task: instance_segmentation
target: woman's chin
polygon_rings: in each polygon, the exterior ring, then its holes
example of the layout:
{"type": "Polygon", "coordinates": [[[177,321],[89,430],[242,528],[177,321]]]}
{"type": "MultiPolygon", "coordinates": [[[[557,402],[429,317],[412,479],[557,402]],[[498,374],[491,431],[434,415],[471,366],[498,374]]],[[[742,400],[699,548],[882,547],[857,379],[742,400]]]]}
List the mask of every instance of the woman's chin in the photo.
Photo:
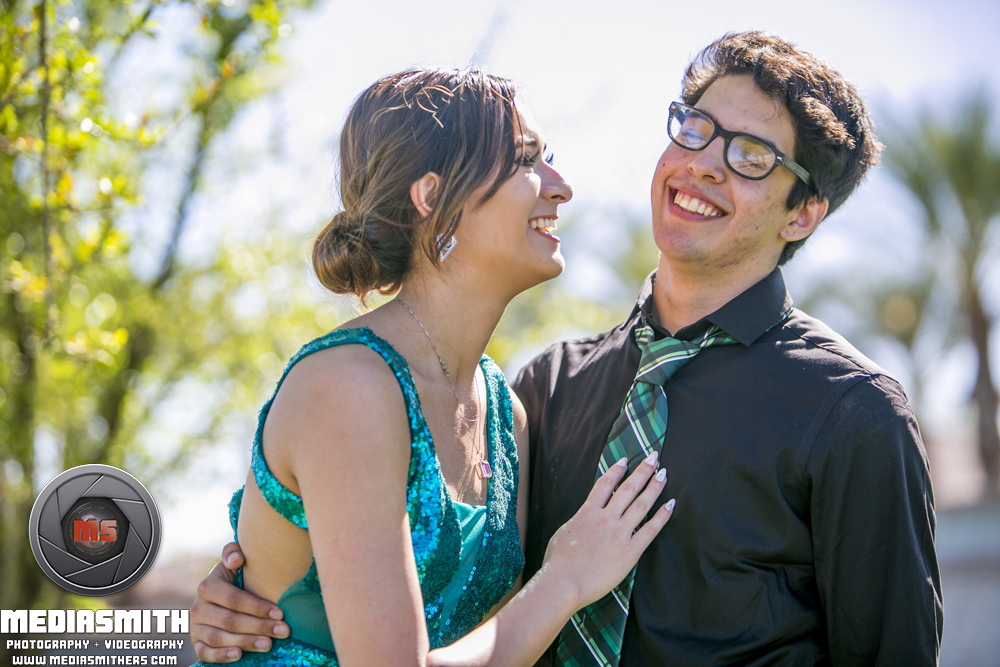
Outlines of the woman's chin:
{"type": "Polygon", "coordinates": [[[530,275],[532,282],[524,288],[525,290],[556,278],[565,270],[565,260],[560,251],[558,249],[536,267],[534,271],[525,272],[525,275],[530,275]]]}
{"type": "Polygon", "coordinates": [[[554,268],[552,275],[551,275],[545,279],[550,280],[559,276],[565,269],[565,259],[559,250],[557,250],[552,257],[552,261],[554,268]]]}

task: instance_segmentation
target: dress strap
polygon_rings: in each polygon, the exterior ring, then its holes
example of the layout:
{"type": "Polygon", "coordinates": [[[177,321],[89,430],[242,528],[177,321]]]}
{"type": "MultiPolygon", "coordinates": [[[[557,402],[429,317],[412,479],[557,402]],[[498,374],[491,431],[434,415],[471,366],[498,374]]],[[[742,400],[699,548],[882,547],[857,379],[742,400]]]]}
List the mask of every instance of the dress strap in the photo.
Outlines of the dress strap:
{"type": "Polygon", "coordinates": [[[518,454],[514,433],[512,403],[510,391],[503,374],[491,358],[484,355],[480,363],[487,384],[487,439],[489,443],[489,461],[494,473],[488,484],[487,517],[480,544],[470,575],[462,585],[463,594],[455,606],[450,616],[441,623],[428,622],[428,631],[433,645],[447,645],[473,630],[482,620],[484,612],[499,602],[507,593],[523,569],[524,560],[516,518],[519,477],[518,454]]]}
{"type": "Polygon", "coordinates": [[[503,373],[491,357],[484,355],[480,362],[480,367],[483,372],[488,396],[488,440],[492,447],[500,447],[500,456],[517,462],[517,452],[516,443],[513,436],[514,429],[512,403],[510,395],[510,390],[503,373]]]}
{"type": "Polygon", "coordinates": [[[262,445],[263,428],[271,406],[284,380],[295,364],[310,354],[335,346],[349,344],[362,344],[379,353],[395,374],[403,393],[412,435],[427,428],[419,405],[419,401],[413,380],[405,360],[389,344],[366,327],[355,328],[335,330],[303,346],[289,361],[271,397],[260,411],[252,452],[251,466],[258,486],[267,503],[283,517],[300,528],[308,529],[304,506],[301,498],[281,484],[269,469],[265,460],[262,445]]]}

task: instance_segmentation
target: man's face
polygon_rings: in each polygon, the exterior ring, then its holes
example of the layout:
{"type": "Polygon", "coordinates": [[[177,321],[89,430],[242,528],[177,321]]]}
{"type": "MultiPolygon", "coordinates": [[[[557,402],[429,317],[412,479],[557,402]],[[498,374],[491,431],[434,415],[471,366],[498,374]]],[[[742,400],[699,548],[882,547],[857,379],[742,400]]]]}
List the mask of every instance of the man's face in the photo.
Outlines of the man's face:
{"type": "MultiPolygon", "coordinates": [[[[724,138],[718,136],[702,151],[689,151],[671,142],[661,156],[653,177],[651,192],[654,240],[669,268],[692,270],[704,275],[738,272],[766,273],[773,269],[792,229],[800,207],[789,211],[784,204],[797,177],[781,166],[759,182],[746,179],[729,170],[724,161],[724,138]]],[[[744,132],[766,140],[787,155],[794,156],[795,134],[789,114],[781,103],[764,95],[749,76],[725,76],[712,83],[695,106],[709,114],[722,127],[731,131],[744,132]]]]}

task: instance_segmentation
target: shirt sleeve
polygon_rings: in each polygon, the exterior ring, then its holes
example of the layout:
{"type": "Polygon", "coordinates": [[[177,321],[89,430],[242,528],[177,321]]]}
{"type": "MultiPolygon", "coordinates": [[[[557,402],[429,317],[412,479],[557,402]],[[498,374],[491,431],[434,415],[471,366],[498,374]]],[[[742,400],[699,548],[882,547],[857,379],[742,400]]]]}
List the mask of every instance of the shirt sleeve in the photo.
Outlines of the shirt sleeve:
{"type": "Polygon", "coordinates": [[[512,385],[513,390],[520,400],[526,412],[529,432],[529,450],[532,460],[535,460],[535,454],[538,444],[538,437],[548,389],[549,350],[536,357],[520,370],[512,385]]]}
{"type": "MultiPolygon", "coordinates": [[[[535,358],[521,369],[513,383],[512,388],[524,406],[527,416],[529,435],[529,451],[532,464],[529,469],[529,489],[533,490],[536,482],[535,475],[542,419],[549,388],[550,349],[535,358]]],[[[524,572],[525,582],[532,577],[540,565],[545,546],[541,541],[541,513],[534,503],[533,493],[529,490],[529,510],[527,540],[525,547],[526,560],[524,572]]],[[[553,641],[533,667],[555,667],[555,642],[553,641]]]]}
{"type": "Polygon", "coordinates": [[[811,486],[810,518],[812,529],[816,580],[826,622],[831,664],[840,666],[857,665],[937,665],[943,622],[943,606],[934,538],[936,519],[926,454],[913,414],[899,385],[886,376],[874,375],[857,382],[840,397],[820,429],[806,461],[806,474],[811,486]]]}

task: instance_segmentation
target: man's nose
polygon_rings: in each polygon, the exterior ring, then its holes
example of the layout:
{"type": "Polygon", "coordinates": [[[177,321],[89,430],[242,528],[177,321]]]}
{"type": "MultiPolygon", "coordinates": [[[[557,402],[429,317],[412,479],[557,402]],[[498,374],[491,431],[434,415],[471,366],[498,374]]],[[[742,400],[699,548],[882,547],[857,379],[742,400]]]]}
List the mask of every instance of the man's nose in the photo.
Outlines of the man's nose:
{"type": "Polygon", "coordinates": [[[724,158],[725,142],[723,137],[717,136],[710,144],[700,151],[692,152],[688,165],[688,171],[698,179],[708,179],[717,183],[723,182],[726,177],[726,170],[724,158]]]}

